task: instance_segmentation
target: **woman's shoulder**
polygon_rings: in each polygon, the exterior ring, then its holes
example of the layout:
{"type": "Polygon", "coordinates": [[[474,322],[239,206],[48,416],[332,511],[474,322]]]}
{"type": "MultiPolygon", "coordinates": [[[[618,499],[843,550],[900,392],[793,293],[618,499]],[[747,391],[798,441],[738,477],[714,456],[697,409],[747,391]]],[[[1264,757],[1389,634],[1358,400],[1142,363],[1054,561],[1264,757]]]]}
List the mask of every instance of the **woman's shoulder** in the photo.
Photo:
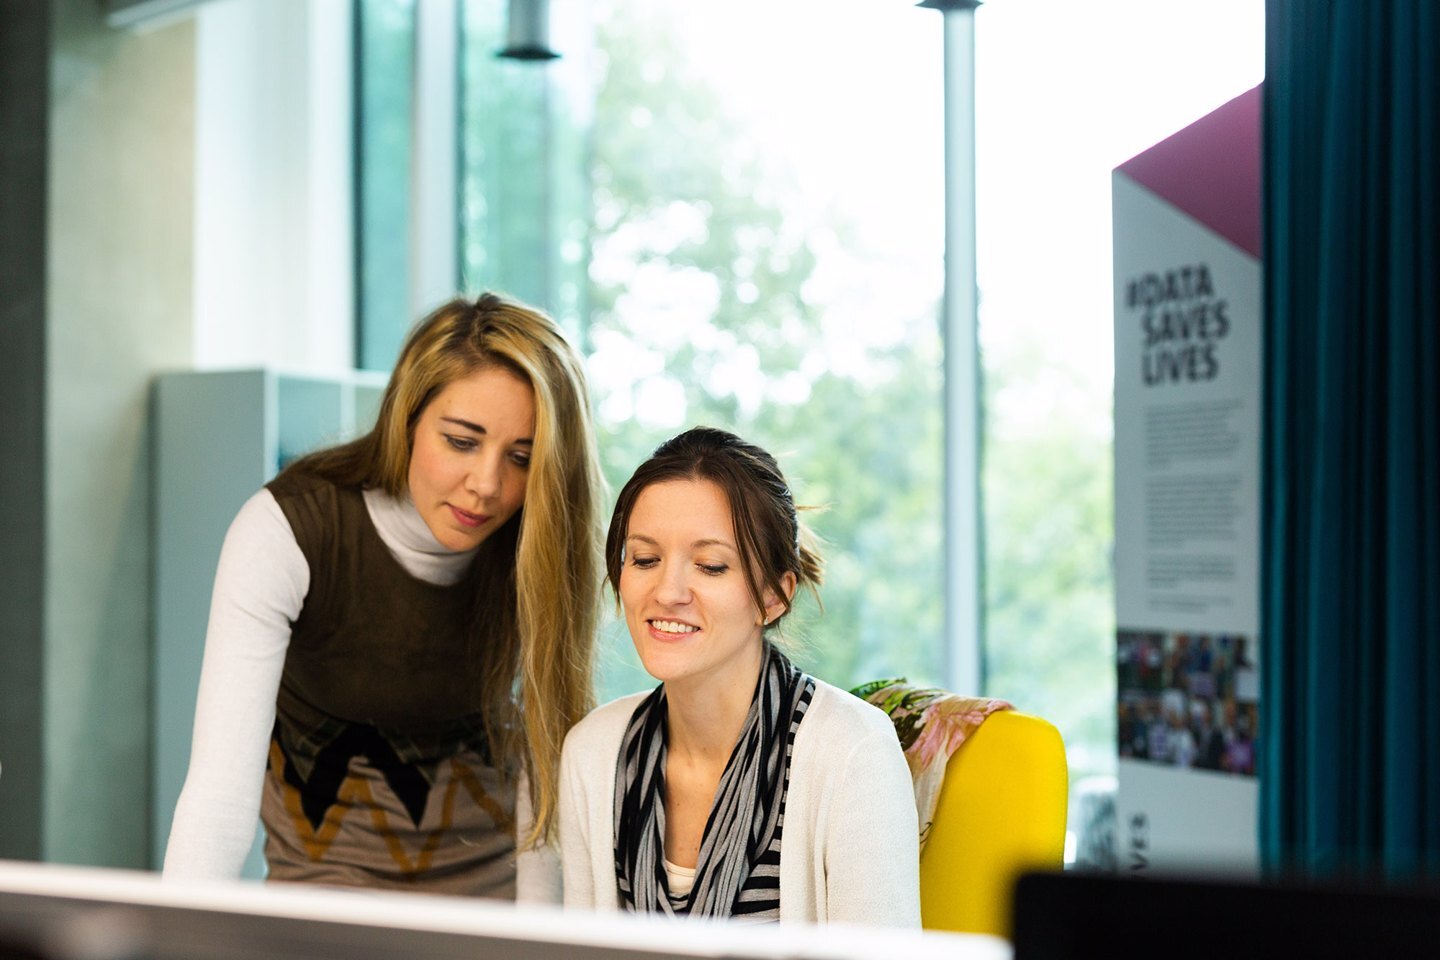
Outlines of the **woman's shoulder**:
{"type": "Polygon", "coordinates": [[[245,501],[235,515],[227,532],[227,540],[237,545],[267,547],[277,542],[294,544],[294,536],[288,521],[278,502],[268,487],[262,487],[245,501]]]}
{"type": "MultiPolygon", "coordinates": [[[[824,739],[841,738],[849,742],[859,739],[883,734],[894,738],[894,728],[889,716],[877,707],[847,691],[836,687],[815,677],[815,692],[806,719],[817,721],[811,730],[812,736],[823,735],[824,739]]],[[[801,723],[800,732],[805,732],[805,724],[801,723]]]]}
{"type": "Polygon", "coordinates": [[[285,469],[278,475],[267,483],[265,487],[280,502],[309,498],[330,499],[338,497],[347,489],[328,478],[300,466],[293,466],[285,469]]]}
{"type": "Polygon", "coordinates": [[[337,531],[364,529],[369,522],[362,491],[357,487],[347,486],[307,470],[290,467],[265,485],[289,524],[297,540],[309,556],[315,551],[328,549],[337,531]]]}
{"type": "Polygon", "coordinates": [[[288,640],[290,624],[298,615],[310,585],[310,567],[287,518],[269,490],[262,487],[241,506],[226,532],[217,566],[211,604],[210,636],[232,635],[233,631],[248,635],[258,624],[267,623],[288,640]]]}
{"type": "Polygon", "coordinates": [[[630,719],[639,703],[648,695],[650,691],[639,691],[619,698],[597,707],[578,722],[566,736],[565,749],[582,749],[587,751],[598,748],[607,741],[613,740],[617,746],[630,719]]]}

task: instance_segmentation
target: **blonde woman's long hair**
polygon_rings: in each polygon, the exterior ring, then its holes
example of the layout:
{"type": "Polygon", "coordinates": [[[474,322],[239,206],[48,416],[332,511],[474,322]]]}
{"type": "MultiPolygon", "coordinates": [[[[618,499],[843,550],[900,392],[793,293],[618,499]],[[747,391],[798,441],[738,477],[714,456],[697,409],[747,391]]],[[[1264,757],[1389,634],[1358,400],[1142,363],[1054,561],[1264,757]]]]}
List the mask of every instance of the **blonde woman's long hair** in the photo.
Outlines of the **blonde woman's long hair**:
{"type": "Polygon", "coordinates": [[[556,815],[559,758],[566,732],[594,706],[592,675],[601,575],[600,503],[603,489],[582,362],[554,322],[535,309],[489,292],[472,301],[457,298],[429,314],[409,335],[387,386],[374,429],[354,441],[305,456],[286,469],[316,474],[342,485],[380,488],[395,498],[406,497],[414,426],[428,403],[449,384],[487,367],[502,367],[524,378],[533,389],[536,425],[524,502],[517,515],[483,542],[476,560],[476,616],[470,630],[471,653],[483,659],[482,702],[485,728],[502,769],[525,767],[534,821],[529,835],[517,838],[523,850],[551,837],[556,815]]]}

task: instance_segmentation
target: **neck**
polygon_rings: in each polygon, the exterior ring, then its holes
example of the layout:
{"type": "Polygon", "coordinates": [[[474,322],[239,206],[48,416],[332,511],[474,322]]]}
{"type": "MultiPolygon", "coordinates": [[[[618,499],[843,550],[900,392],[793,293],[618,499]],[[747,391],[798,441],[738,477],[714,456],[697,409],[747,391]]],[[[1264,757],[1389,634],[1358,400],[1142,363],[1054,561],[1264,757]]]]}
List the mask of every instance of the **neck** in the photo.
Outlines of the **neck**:
{"type": "Polygon", "coordinates": [[[673,757],[726,764],[744,726],[764,661],[765,645],[757,643],[746,661],[724,675],[699,677],[666,682],[668,733],[667,751],[673,757]]]}
{"type": "Polygon", "coordinates": [[[367,488],[363,492],[367,512],[376,531],[390,552],[411,575],[431,583],[445,585],[456,583],[466,575],[476,550],[450,551],[439,543],[408,497],[396,499],[377,488],[367,488]]]}

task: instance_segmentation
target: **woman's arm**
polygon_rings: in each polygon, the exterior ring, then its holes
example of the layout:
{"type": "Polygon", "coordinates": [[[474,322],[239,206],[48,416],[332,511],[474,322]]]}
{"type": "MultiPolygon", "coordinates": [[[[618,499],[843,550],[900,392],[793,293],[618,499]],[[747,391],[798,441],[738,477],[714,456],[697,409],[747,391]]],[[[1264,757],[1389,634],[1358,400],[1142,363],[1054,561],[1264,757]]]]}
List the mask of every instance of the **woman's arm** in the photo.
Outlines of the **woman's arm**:
{"type": "MultiPolygon", "coordinates": [[[[561,866],[558,853],[553,845],[546,843],[534,849],[517,853],[516,901],[524,903],[560,904],[562,899],[561,866]]],[[[530,832],[534,821],[527,775],[523,769],[516,782],[515,825],[517,842],[523,842],[530,832]]]]}
{"type": "Polygon", "coordinates": [[[167,878],[238,878],[255,836],[264,773],[275,716],[276,699],[293,621],[298,617],[309,586],[309,567],[277,502],[266,489],[248,499],[227,531],[217,569],[205,645],[188,772],[173,821],[165,857],[164,874],[167,878]]]}
{"type": "Polygon", "coordinates": [[[834,775],[835,793],[830,806],[832,813],[823,842],[826,884],[825,896],[827,922],[890,926],[920,927],[918,824],[911,776],[897,739],[887,722],[884,728],[870,732],[851,745],[846,758],[834,775]]]}
{"type": "Polygon", "coordinates": [[[582,745],[577,743],[577,732],[573,729],[567,737],[562,751],[559,805],[560,850],[563,876],[563,903],[568,908],[594,908],[596,904],[590,845],[589,815],[585,801],[582,745]]]}

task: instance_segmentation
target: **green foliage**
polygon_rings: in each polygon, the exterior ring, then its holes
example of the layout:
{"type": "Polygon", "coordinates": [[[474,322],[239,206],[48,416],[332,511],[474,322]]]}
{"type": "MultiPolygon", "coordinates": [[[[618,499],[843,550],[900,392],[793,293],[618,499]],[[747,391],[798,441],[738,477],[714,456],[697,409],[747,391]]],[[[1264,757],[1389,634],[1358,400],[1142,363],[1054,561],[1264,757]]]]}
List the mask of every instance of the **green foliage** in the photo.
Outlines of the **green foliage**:
{"type": "MultiPolygon", "coordinates": [[[[876,317],[895,333],[886,345],[870,348],[862,377],[835,369],[826,356],[826,304],[808,301],[804,290],[818,263],[803,222],[787,209],[786,198],[799,193],[796,178],[734,119],[704,81],[690,72],[667,13],[652,5],[642,16],[623,4],[600,28],[604,70],[598,91],[592,176],[595,191],[590,340],[605,357],[635,358],[632,371],[607,388],[622,413],[606,417],[607,397],[602,395],[603,459],[612,486],[618,487],[658,442],[689,425],[704,423],[734,430],[777,454],[801,502],[823,508],[805,516],[825,542],[828,561],[821,614],[812,601],[802,600],[788,630],[803,637],[795,656],[806,667],[840,686],[896,672],[939,680],[943,625],[941,351],[934,315],[876,317]],[[645,292],[673,286],[695,292],[657,327],[645,292]],[[669,384],[661,410],[651,389],[658,381],[669,384]]],[[[611,695],[649,684],[630,659],[622,626],[607,631],[604,686],[611,695]]],[[[844,223],[827,223],[842,245],[859,246],[844,223]]]]}
{"type": "Polygon", "coordinates": [[[1020,710],[1043,716],[1058,726],[1071,752],[1072,777],[1113,770],[1114,716],[1114,618],[1112,572],[1112,457],[1108,412],[1054,401],[1053,397],[1070,395],[1075,381],[1056,360],[1033,349],[1022,349],[987,363],[987,407],[994,412],[985,439],[983,475],[986,589],[986,694],[1010,700],[1020,710]],[[1013,390],[1027,390],[1035,400],[1010,399],[1011,406],[1043,405],[1043,415],[1002,420],[1000,397],[1013,390]]]}

